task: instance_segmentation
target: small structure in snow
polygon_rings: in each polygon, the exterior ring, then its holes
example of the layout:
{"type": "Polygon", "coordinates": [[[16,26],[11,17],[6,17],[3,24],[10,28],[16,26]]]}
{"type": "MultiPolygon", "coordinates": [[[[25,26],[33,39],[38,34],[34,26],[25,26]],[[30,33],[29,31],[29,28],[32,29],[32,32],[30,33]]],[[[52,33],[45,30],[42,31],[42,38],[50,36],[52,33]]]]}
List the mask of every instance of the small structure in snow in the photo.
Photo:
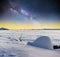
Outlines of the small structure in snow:
{"type": "Polygon", "coordinates": [[[53,49],[53,46],[51,41],[49,37],[47,36],[42,36],[40,37],[33,42],[31,43],[32,42],[28,42],[28,45],[30,45],[41,48],[49,49],[53,49]]]}

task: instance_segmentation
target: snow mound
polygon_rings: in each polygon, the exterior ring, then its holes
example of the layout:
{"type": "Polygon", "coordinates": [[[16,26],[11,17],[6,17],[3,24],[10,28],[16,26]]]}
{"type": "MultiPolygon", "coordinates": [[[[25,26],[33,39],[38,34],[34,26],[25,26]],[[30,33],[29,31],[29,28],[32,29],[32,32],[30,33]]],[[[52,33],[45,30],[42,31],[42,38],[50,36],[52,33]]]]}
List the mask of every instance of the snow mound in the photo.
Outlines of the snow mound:
{"type": "Polygon", "coordinates": [[[30,45],[41,48],[50,49],[50,50],[53,49],[53,46],[51,41],[49,37],[47,36],[42,36],[40,37],[33,42],[31,43],[32,42],[28,42],[28,45],[30,45]]]}

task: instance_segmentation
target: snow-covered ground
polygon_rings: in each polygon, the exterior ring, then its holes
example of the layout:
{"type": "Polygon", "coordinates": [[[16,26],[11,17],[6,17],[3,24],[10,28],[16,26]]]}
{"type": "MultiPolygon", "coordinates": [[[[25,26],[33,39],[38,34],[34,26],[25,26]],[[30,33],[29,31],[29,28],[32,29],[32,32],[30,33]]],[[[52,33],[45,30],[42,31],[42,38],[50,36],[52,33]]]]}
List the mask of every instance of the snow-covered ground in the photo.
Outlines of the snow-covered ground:
{"type": "Polygon", "coordinates": [[[36,47],[27,45],[27,42],[31,42],[38,38],[38,37],[43,36],[49,36],[51,38],[53,46],[55,44],[60,44],[60,37],[59,33],[60,35],[60,30],[6,30],[8,31],[4,30],[5,31],[1,30],[0,31],[0,57],[60,57],[60,50],[50,50],[36,47]],[[20,40],[20,38],[24,41],[20,42],[19,38],[20,40]],[[57,39],[59,41],[53,41],[57,39]]]}

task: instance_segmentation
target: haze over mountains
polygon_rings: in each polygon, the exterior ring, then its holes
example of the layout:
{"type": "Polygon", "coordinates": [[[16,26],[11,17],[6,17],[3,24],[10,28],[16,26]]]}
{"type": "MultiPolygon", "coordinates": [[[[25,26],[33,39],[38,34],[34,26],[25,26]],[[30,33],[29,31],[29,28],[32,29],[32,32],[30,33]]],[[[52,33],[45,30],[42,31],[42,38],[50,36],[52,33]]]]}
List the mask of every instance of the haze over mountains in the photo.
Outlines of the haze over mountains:
{"type": "MultiPolygon", "coordinates": [[[[51,29],[49,28],[45,28],[43,29],[19,29],[22,30],[60,30],[60,29],[53,29],[55,28],[51,29]]],[[[0,30],[11,30],[9,28],[1,27],[0,30]]],[[[14,28],[14,30],[15,30],[15,29],[14,28]]]]}

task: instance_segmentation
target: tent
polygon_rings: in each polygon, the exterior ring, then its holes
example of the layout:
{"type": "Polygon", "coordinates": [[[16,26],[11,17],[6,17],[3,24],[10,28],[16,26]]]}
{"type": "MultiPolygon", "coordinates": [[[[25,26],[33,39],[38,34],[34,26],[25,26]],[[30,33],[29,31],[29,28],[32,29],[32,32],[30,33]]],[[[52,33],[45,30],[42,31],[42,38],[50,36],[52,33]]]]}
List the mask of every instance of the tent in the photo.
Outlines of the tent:
{"type": "Polygon", "coordinates": [[[50,49],[51,49],[52,51],[53,47],[51,40],[48,36],[42,36],[38,38],[33,42],[28,42],[28,45],[30,45],[41,48],[50,49]]]}

